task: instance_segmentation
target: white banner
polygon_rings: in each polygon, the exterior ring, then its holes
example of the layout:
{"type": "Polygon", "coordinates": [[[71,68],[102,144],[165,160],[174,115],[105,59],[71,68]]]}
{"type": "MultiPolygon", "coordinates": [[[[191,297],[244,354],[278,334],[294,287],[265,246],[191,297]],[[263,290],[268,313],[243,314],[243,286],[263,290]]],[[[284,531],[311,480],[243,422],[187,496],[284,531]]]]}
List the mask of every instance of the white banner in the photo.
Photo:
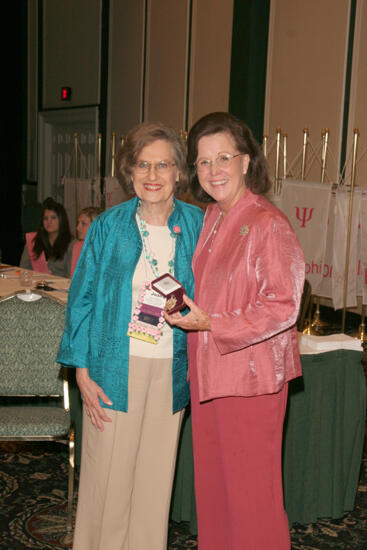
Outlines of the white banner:
{"type": "Polygon", "coordinates": [[[105,206],[106,210],[109,208],[127,200],[128,196],[124,191],[121,186],[116,177],[106,177],[104,180],[105,192],[104,190],[105,196],[105,206]]]}
{"type": "MultiPolygon", "coordinates": [[[[333,255],[332,294],[334,309],[341,309],[344,305],[344,291],[347,244],[350,192],[349,188],[339,187],[336,192],[336,206],[333,242],[333,255]]],[[[357,242],[362,189],[355,189],[354,194],[350,241],[350,245],[348,265],[348,279],[346,303],[346,307],[355,307],[357,303],[357,242]]]]}
{"type": "Polygon", "coordinates": [[[332,299],[332,276],[333,268],[332,264],[333,260],[333,247],[334,231],[336,207],[335,205],[336,199],[335,194],[333,191],[330,198],[327,227],[326,242],[326,246],[324,260],[322,270],[322,279],[318,294],[320,296],[332,299]]]}
{"type": "Polygon", "coordinates": [[[277,200],[277,205],[287,216],[295,231],[304,253],[306,265],[306,277],[311,284],[313,294],[320,295],[320,291],[323,277],[329,277],[329,266],[325,264],[326,244],[328,224],[328,218],[332,186],[328,184],[308,182],[287,179],[283,182],[280,202],[277,200]]]}

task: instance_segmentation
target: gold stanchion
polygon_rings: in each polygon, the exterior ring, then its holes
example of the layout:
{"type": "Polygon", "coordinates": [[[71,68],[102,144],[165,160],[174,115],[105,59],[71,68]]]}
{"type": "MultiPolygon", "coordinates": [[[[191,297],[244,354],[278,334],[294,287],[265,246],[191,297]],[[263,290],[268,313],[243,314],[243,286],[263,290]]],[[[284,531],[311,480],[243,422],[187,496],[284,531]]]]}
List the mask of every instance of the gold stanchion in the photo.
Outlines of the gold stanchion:
{"type": "Polygon", "coordinates": [[[97,176],[100,180],[101,176],[101,161],[102,141],[102,134],[100,133],[98,134],[97,153],[97,176]]]}
{"type": "Polygon", "coordinates": [[[324,131],[323,129],[321,136],[322,136],[322,147],[321,168],[321,182],[324,183],[325,181],[326,165],[327,153],[328,143],[329,131],[327,127],[324,131]]]}
{"type": "Polygon", "coordinates": [[[115,159],[116,141],[116,132],[112,132],[112,150],[111,169],[111,176],[114,177],[115,175],[115,159]]]}
{"type": "MultiPolygon", "coordinates": [[[[319,302],[316,298],[316,312],[315,317],[313,321],[311,320],[312,316],[312,307],[315,296],[312,296],[311,299],[308,322],[304,331],[304,333],[308,334],[312,334],[314,333],[318,334],[319,330],[318,324],[319,320],[319,308],[318,306],[319,302]]],[[[301,177],[301,181],[305,181],[307,152],[309,131],[307,127],[303,127],[303,141],[302,154],[301,177]]]]}
{"type": "MultiPolygon", "coordinates": [[[[329,131],[327,128],[321,132],[322,143],[321,162],[321,183],[324,183],[325,179],[326,167],[327,152],[329,131]]],[[[320,333],[328,324],[327,322],[321,321],[320,316],[320,298],[318,295],[316,298],[316,308],[313,320],[311,326],[316,333],[320,333]]]]}
{"type": "Polygon", "coordinates": [[[343,301],[343,306],[342,321],[341,332],[344,333],[345,329],[346,312],[347,302],[348,283],[349,269],[350,251],[351,231],[353,208],[354,188],[355,184],[356,164],[356,160],[358,140],[359,134],[358,128],[354,129],[353,149],[352,168],[350,190],[349,203],[348,224],[347,235],[346,248],[345,263],[344,278],[343,301]]]}
{"type": "Polygon", "coordinates": [[[121,147],[123,146],[125,141],[125,137],[124,135],[120,135],[120,147],[121,147]]]}
{"type": "Polygon", "coordinates": [[[365,324],[365,306],[366,305],[362,304],[361,308],[361,322],[359,326],[358,333],[358,337],[363,343],[366,339],[365,324]]]}
{"type": "Polygon", "coordinates": [[[78,211],[78,201],[77,188],[78,166],[78,134],[74,132],[74,193],[75,209],[75,213],[77,217],[78,211]]]}
{"type": "Polygon", "coordinates": [[[75,181],[77,179],[78,171],[78,134],[76,133],[74,133],[74,177],[75,181]]]}
{"type": "Polygon", "coordinates": [[[277,126],[276,131],[276,155],[275,176],[275,193],[277,196],[280,192],[280,181],[279,174],[280,152],[280,146],[281,132],[281,128],[277,126]]]}
{"type": "Polygon", "coordinates": [[[187,132],[182,129],[181,128],[179,133],[180,137],[185,145],[187,144],[188,132],[187,132]]]}
{"type": "Polygon", "coordinates": [[[308,313],[307,322],[304,329],[302,330],[303,334],[307,334],[309,335],[313,333],[312,328],[312,319],[313,299],[314,298],[311,294],[309,308],[308,313]]]}
{"type": "Polygon", "coordinates": [[[265,134],[264,133],[263,140],[262,148],[265,159],[267,158],[267,152],[268,136],[265,134]]]}
{"type": "Polygon", "coordinates": [[[101,205],[104,209],[105,205],[104,190],[104,184],[103,180],[101,176],[101,169],[102,147],[102,134],[98,132],[97,151],[97,177],[99,182],[99,186],[101,195],[101,205]]]}
{"type": "Polygon", "coordinates": [[[307,127],[304,127],[303,132],[303,140],[302,157],[301,178],[302,182],[303,180],[304,182],[305,176],[306,159],[307,153],[308,137],[309,131],[307,127]]]}
{"type": "Polygon", "coordinates": [[[283,133],[283,179],[286,179],[287,175],[287,133],[283,133]]]}

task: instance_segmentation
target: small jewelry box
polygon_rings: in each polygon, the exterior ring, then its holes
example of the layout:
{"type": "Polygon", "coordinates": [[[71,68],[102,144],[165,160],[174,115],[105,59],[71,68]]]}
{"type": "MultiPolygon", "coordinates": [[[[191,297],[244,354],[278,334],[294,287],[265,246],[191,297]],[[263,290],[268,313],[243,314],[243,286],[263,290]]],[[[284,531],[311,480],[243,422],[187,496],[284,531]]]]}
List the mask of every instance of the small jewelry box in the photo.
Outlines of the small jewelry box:
{"type": "Polygon", "coordinates": [[[171,274],[167,273],[151,281],[151,288],[166,298],[166,303],[164,309],[167,313],[171,314],[184,309],[186,305],[183,300],[183,295],[185,294],[185,290],[180,282],[174,278],[171,274]]]}

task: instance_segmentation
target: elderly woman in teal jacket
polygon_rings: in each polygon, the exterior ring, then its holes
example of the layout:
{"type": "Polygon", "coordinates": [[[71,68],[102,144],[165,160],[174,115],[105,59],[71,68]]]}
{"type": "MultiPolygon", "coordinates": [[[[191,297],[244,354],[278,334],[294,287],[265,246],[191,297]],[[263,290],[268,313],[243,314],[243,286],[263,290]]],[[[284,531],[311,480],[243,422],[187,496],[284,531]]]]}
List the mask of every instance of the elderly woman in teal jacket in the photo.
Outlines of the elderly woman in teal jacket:
{"type": "Polygon", "coordinates": [[[203,215],[200,209],[177,200],[174,195],[182,192],[187,182],[187,168],[184,149],[181,140],[175,131],[160,124],[146,123],[131,129],[118,155],[117,163],[121,181],[126,191],[136,193],[134,198],[111,209],[99,216],[88,233],[71,285],[66,315],[66,325],[57,361],[68,367],[75,367],[77,380],[83,399],[83,432],[81,473],[73,550],[166,550],[168,517],[178,438],[183,410],[189,399],[187,375],[186,333],[165,323],[162,312],[166,300],[151,288],[151,282],[165,274],[171,275],[181,283],[189,296],[193,296],[194,284],[191,261],[201,228],[203,215]]]}

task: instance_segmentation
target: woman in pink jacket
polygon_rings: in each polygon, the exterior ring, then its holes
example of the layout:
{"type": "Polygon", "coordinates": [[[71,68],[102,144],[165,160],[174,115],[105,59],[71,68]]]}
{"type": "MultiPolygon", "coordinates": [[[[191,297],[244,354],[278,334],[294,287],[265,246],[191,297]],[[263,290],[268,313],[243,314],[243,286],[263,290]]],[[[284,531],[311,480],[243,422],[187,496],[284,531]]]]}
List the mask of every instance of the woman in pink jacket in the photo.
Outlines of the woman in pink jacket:
{"type": "Polygon", "coordinates": [[[204,116],[191,129],[188,140],[188,159],[192,169],[192,191],[197,200],[210,202],[193,260],[195,283],[195,299],[184,298],[191,311],[184,317],[178,313],[167,317],[171,323],[189,331],[189,374],[190,378],[199,550],[290,550],[290,538],[287,518],[283,503],[281,456],[283,423],[286,408],[288,381],[302,374],[295,325],[304,282],[304,262],[301,248],[286,217],[263,196],[269,189],[270,185],[265,158],[247,126],[231,114],[218,112],[204,116]]]}

